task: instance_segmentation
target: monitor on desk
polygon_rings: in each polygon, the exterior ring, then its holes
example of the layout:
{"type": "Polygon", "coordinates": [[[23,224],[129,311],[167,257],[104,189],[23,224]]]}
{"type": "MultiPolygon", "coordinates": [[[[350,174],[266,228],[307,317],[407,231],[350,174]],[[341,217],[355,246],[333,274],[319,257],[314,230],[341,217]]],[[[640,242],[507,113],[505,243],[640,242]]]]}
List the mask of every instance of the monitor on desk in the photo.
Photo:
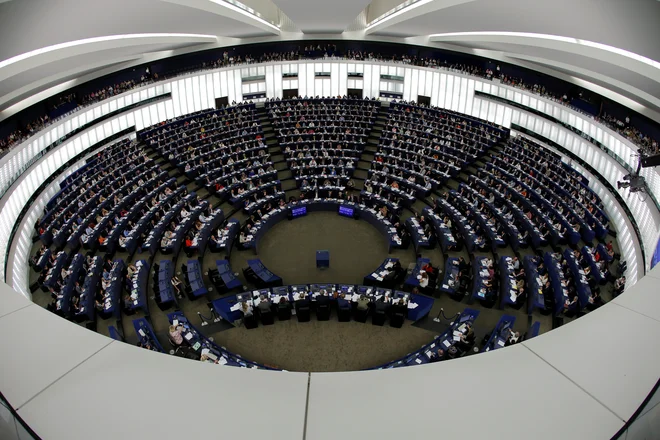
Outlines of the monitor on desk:
{"type": "Polygon", "coordinates": [[[463,323],[471,319],[471,315],[467,314],[466,314],[459,319],[459,323],[463,323]]]}
{"type": "Polygon", "coordinates": [[[305,206],[301,207],[293,208],[291,210],[291,214],[293,218],[304,216],[307,214],[307,207],[305,206]]]}
{"type": "Polygon", "coordinates": [[[344,216],[353,218],[354,214],[354,208],[342,205],[339,206],[338,214],[344,216]]]}

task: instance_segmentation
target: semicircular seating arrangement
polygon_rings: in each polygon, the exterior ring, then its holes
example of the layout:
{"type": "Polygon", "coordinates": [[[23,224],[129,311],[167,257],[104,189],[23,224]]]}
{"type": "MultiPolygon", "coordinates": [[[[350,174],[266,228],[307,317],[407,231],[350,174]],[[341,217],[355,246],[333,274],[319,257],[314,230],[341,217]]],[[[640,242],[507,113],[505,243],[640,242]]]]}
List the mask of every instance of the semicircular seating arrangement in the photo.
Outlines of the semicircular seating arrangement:
{"type": "Polygon", "coordinates": [[[422,348],[377,368],[390,368],[438,361],[499,348],[539,334],[540,322],[527,326],[534,318],[550,320],[549,328],[602,305],[601,288],[626,269],[616,253],[602,203],[583,176],[547,148],[489,122],[446,110],[404,102],[385,103],[370,98],[301,98],[268,100],[265,104],[245,103],[183,115],[140,131],[136,140],[119,140],[88,160],[84,166],[63,180],[36,227],[40,242],[31,260],[36,288],[41,287],[48,308],[57,314],[145,348],[207,362],[251,368],[277,368],[249,361],[213,341],[217,326],[242,327],[241,332],[295,317],[302,323],[311,319],[367,322],[395,327],[432,322],[434,302],[446,297],[463,309],[422,348]],[[250,259],[242,274],[231,263],[259,253],[259,240],[279,221],[293,221],[319,210],[370,223],[382,234],[391,253],[379,267],[350,284],[319,283],[291,285],[268,270],[260,260],[250,259]],[[503,314],[495,326],[480,328],[477,318],[483,308],[500,308],[503,314]],[[404,268],[399,257],[406,255],[411,264],[404,268]],[[521,333],[512,327],[526,325],[521,333]]]}

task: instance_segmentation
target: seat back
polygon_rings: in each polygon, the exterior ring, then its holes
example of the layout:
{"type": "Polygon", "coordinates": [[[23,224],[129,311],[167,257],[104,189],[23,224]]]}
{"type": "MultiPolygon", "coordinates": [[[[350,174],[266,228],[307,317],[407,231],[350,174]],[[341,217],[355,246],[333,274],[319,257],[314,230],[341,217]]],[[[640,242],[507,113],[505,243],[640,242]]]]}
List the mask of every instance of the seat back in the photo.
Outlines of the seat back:
{"type": "Polygon", "coordinates": [[[349,322],[351,319],[351,309],[349,308],[339,308],[338,311],[338,320],[341,322],[349,322]]]}
{"type": "Polygon", "coordinates": [[[372,319],[372,324],[374,325],[383,326],[385,322],[386,318],[385,312],[381,311],[377,311],[373,314],[372,319]]]}
{"type": "Polygon", "coordinates": [[[318,321],[325,321],[329,320],[331,314],[329,305],[325,304],[318,306],[316,312],[318,321]]]}
{"type": "Polygon", "coordinates": [[[260,311],[260,313],[261,321],[262,325],[270,325],[274,324],[274,315],[272,311],[260,311]]]}
{"type": "Polygon", "coordinates": [[[258,327],[258,322],[257,318],[253,315],[249,315],[251,316],[244,316],[243,321],[244,324],[246,329],[253,329],[258,327]]]}
{"type": "Polygon", "coordinates": [[[292,314],[291,309],[291,308],[278,307],[278,320],[283,321],[291,319],[292,314]]]}
{"type": "Polygon", "coordinates": [[[309,306],[305,305],[306,306],[301,306],[296,308],[296,315],[299,323],[300,322],[309,322],[310,320],[311,311],[309,306]]]}
{"type": "Polygon", "coordinates": [[[356,310],[355,313],[355,321],[363,323],[365,323],[367,319],[369,312],[368,308],[367,310],[356,310]]]}
{"type": "Polygon", "coordinates": [[[404,322],[405,318],[405,316],[401,313],[395,313],[391,316],[390,321],[390,326],[393,327],[397,328],[401,328],[404,322]]]}

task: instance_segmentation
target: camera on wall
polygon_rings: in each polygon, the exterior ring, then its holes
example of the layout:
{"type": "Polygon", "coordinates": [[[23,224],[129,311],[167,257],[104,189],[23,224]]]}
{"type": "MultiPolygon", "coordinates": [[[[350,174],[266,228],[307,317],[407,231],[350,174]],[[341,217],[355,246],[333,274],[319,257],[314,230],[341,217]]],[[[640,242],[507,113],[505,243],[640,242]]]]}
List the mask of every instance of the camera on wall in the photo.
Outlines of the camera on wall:
{"type": "Polygon", "coordinates": [[[629,188],[631,192],[636,192],[643,191],[645,187],[645,181],[644,177],[638,176],[634,176],[630,174],[626,174],[622,180],[617,182],[617,189],[629,188]]]}

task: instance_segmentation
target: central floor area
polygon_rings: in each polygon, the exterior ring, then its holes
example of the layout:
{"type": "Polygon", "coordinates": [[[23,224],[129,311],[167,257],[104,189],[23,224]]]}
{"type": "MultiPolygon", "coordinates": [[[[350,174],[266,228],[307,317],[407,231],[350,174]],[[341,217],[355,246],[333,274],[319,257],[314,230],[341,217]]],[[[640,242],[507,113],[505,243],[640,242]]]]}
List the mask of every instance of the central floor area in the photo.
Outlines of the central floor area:
{"type": "MultiPolygon", "coordinates": [[[[247,267],[247,259],[258,258],[273,272],[283,278],[285,284],[328,283],[362,284],[363,278],[377,268],[388,255],[386,238],[374,227],[366,221],[343,217],[334,212],[313,212],[304,217],[282,221],[269,230],[259,243],[257,257],[250,251],[232,253],[231,264],[233,268],[247,267]],[[326,269],[316,269],[316,250],[330,250],[330,267],[326,269]]],[[[407,250],[396,250],[390,255],[399,259],[404,267],[415,261],[414,252],[411,248],[407,250]]]]}
{"type": "Polygon", "coordinates": [[[410,352],[417,350],[433,338],[433,333],[412,325],[409,321],[400,329],[384,326],[375,326],[370,323],[348,322],[339,322],[335,319],[320,322],[315,319],[305,323],[300,323],[294,318],[288,321],[278,321],[274,325],[262,326],[249,331],[243,327],[230,329],[219,333],[215,336],[216,342],[253,361],[292,371],[314,371],[318,372],[337,371],[354,371],[378,366],[401,357],[410,352]]]}

